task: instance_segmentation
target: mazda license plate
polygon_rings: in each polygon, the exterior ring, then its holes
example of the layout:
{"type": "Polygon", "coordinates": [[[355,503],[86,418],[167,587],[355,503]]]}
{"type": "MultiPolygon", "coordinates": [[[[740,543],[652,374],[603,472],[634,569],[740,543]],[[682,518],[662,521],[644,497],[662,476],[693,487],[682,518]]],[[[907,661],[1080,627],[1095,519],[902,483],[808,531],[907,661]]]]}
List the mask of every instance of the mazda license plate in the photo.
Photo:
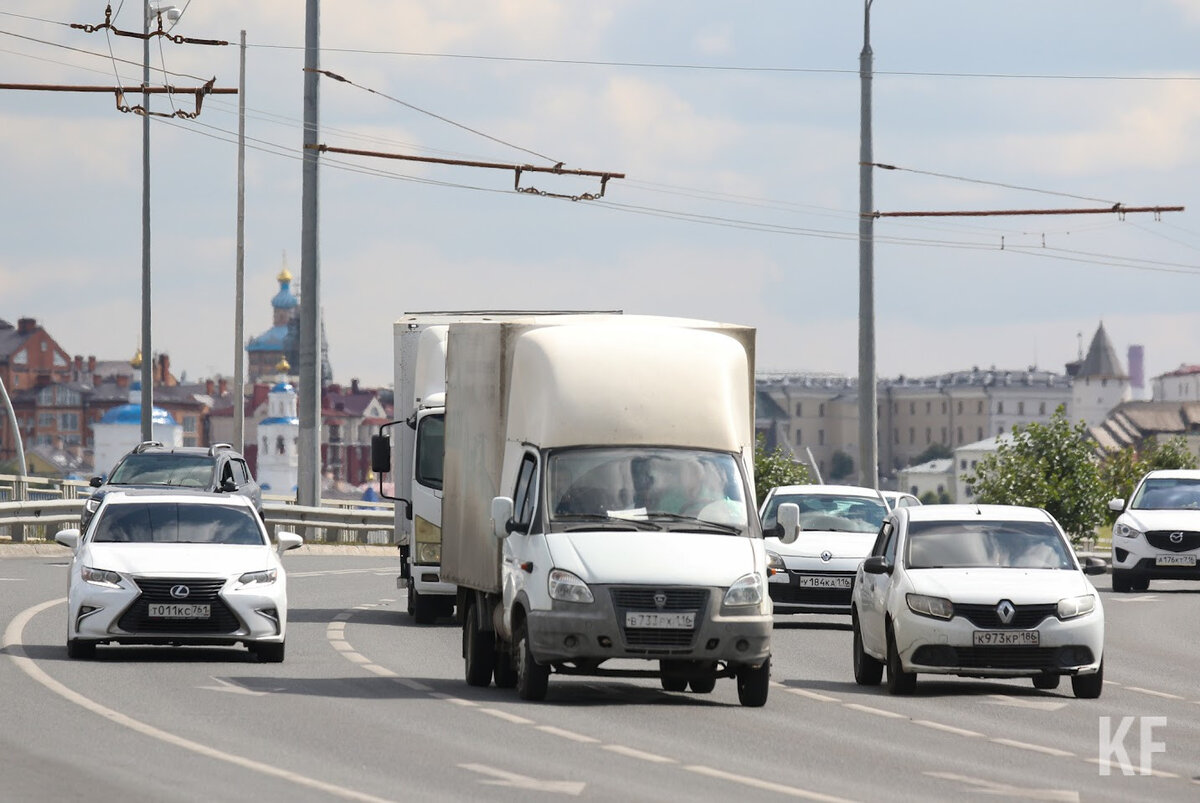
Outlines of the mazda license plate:
{"type": "Polygon", "coordinates": [[[1197,557],[1194,555],[1157,555],[1156,560],[1156,566],[1176,566],[1193,567],[1197,565],[1197,557]]]}
{"type": "Polygon", "coordinates": [[[627,612],[625,625],[629,628],[685,629],[693,629],[695,625],[695,612],[670,613],[648,612],[627,612]]]}
{"type": "Polygon", "coordinates": [[[164,604],[149,604],[148,609],[149,618],[172,619],[206,619],[211,617],[211,606],[207,604],[189,604],[168,603],[164,604]]]}
{"type": "Polygon", "coordinates": [[[1036,630],[1024,630],[1020,631],[973,631],[973,646],[1039,646],[1040,632],[1036,630]]]}

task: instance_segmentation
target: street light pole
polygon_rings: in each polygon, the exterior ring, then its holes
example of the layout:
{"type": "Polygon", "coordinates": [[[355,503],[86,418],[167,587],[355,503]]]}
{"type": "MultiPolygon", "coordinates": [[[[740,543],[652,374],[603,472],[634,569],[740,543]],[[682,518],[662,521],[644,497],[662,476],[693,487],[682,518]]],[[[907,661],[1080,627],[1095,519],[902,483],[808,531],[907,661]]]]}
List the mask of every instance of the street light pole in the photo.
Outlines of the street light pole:
{"type": "Polygon", "coordinates": [[[298,411],[299,423],[297,503],[304,506],[319,506],[321,498],[321,467],[320,438],[321,434],[320,291],[318,236],[318,124],[319,0],[306,0],[305,54],[304,58],[303,125],[301,279],[302,286],[300,323],[298,411]]]}
{"type": "Polygon", "coordinates": [[[237,182],[235,298],[235,355],[233,407],[235,448],[239,451],[245,451],[244,425],[245,413],[243,389],[245,356],[243,343],[244,333],[244,233],[245,211],[245,79],[246,31],[242,30],[240,36],[238,150],[237,163],[237,182]]]}
{"type": "Polygon", "coordinates": [[[860,486],[879,488],[878,453],[878,417],[874,314],[873,263],[873,163],[871,91],[873,60],[869,32],[871,0],[865,0],[864,17],[864,44],[860,56],[860,81],[861,99],[860,122],[860,190],[859,253],[859,393],[860,486]]]}
{"type": "Polygon", "coordinates": [[[151,333],[150,174],[150,95],[149,91],[150,25],[151,14],[149,0],[143,1],[144,36],[143,40],[142,157],[142,268],[141,296],[142,300],[141,331],[141,350],[142,354],[140,411],[141,439],[145,441],[152,440],[153,378],[153,355],[151,333]]]}

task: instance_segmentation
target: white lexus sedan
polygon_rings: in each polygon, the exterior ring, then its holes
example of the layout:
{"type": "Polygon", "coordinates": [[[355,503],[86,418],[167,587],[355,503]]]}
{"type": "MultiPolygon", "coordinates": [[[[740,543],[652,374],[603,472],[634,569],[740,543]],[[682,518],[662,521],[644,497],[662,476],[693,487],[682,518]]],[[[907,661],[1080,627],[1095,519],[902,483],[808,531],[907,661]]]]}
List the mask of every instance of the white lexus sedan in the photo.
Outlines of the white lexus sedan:
{"type": "Polygon", "coordinates": [[[67,650],[69,658],[93,658],[97,644],[246,645],[261,662],[280,662],[284,660],[287,612],[286,575],[279,556],[285,551],[300,546],[303,540],[294,533],[279,533],[274,546],[252,502],[243,496],[115,491],[107,495],[84,533],[72,528],[58,532],[55,541],[75,551],[69,572],[67,650]]]}
{"type": "Polygon", "coordinates": [[[1083,698],[1098,698],[1103,684],[1104,617],[1099,594],[1085,575],[1105,573],[1105,562],[1091,557],[1081,566],[1059,525],[1046,511],[1036,508],[978,505],[934,505],[894,509],[883,524],[871,553],[858,570],[852,598],[853,668],[858,685],[878,685],[886,666],[888,691],[896,695],[914,692],[918,673],[1004,678],[1029,677],[1038,689],[1056,689],[1062,676],[1070,676],[1074,695],[1083,698]]]}
{"type": "Polygon", "coordinates": [[[845,615],[850,612],[851,588],[857,567],[868,554],[889,508],[879,491],[863,487],[835,485],[791,485],[772,488],[763,501],[760,511],[770,569],[768,588],[776,613],[820,613],[845,615]],[[784,543],[779,536],[782,532],[777,520],[779,507],[785,503],[795,503],[799,509],[800,533],[792,543],[784,543]]]}

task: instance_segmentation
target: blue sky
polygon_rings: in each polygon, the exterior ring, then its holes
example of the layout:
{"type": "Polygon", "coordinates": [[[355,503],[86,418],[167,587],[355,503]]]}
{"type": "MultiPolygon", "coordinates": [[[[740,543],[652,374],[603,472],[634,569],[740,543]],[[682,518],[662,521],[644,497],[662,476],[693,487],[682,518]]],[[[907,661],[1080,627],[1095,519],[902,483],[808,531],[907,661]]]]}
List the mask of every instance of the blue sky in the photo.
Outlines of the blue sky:
{"type": "MultiPolygon", "coordinates": [[[[514,193],[509,172],[329,155],[320,168],[321,297],[336,381],[391,382],[391,322],[407,310],[488,308],[605,308],[716,319],[758,327],[758,368],[857,374],[859,78],[864,6],[852,0],[762,0],[744,3],[529,0],[425,2],[339,0],[322,4],[321,66],[354,82],[321,81],[321,142],[338,147],[490,162],[546,164],[625,173],[600,201],[577,203],[514,193]]],[[[1103,321],[1122,359],[1131,343],[1145,346],[1148,376],[1200,361],[1200,180],[1200,4],[1190,1],[877,0],[872,7],[874,159],[906,169],[875,172],[875,207],[881,211],[1184,205],[1188,211],[1162,215],[880,219],[875,226],[878,375],[918,375],[978,366],[1063,368],[1103,321]]],[[[36,317],[71,353],[121,360],[137,351],[141,328],[141,119],[118,111],[109,95],[3,91],[0,95],[0,203],[5,243],[0,252],[0,318],[36,317]]],[[[212,95],[197,120],[152,121],[153,347],[190,378],[233,374],[237,99],[212,95]]],[[[303,2],[174,0],[185,11],[173,33],[232,42],[247,31],[246,336],[266,331],[283,260],[300,281],[303,2]]],[[[0,73],[6,83],[137,85],[142,42],[72,29],[66,24],[103,22],[102,2],[9,0],[0,13],[0,73]]],[[[238,86],[238,48],[154,44],[150,61],[181,88],[215,76],[218,87],[238,86]]],[[[528,173],[522,183],[569,194],[596,190],[591,182],[528,173]]],[[[113,2],[117,27],[141,30],[140,2],[113,2]]]]}

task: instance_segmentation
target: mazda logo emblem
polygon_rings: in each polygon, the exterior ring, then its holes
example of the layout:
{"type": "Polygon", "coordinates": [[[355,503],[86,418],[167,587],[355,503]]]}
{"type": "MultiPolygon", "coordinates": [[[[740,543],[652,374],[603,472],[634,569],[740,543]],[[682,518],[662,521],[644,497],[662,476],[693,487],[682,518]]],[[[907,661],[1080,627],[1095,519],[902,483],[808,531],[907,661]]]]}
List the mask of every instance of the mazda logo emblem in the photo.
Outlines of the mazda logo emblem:
{"type": "Polygon", "coordinates": [[[1178,544],[1182,543],[1184,535],[1183,532],[1172,532],[1169,536],[1170,542],[1174,544],[1178,544]]]}
{"type": "Polygon", "coordinates": [[[655,605],[660,611],[664,608],[667,602],[667,595],[663,592],[655,592],[653,599],[655,605]]]}
{"type": "Polygon", "coordinates": [[[1003,600],[996,606],[996,612],[1002,624],[1010,624],[1015,616],[1016,611],[1015,607],[1009,600],[1003,600]]]}
{"type": "Polygon", "coordinates": [[[169,593],[174,599],[186,599],[190,594],[190,590],[188,586],[180,584],[172,586],[169,593]]]}

